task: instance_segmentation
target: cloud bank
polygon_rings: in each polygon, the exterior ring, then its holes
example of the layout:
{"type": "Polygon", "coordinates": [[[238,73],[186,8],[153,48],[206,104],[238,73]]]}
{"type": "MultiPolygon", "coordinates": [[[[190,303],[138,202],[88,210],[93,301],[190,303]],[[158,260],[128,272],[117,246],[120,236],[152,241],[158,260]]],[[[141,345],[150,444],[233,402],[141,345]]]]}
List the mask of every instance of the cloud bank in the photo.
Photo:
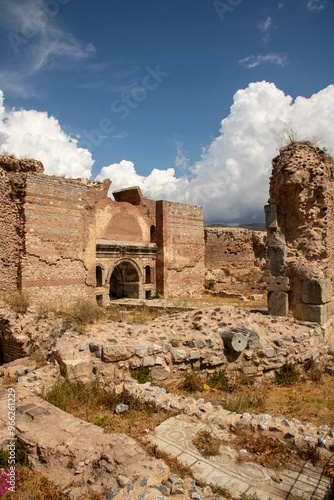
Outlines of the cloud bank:
{"type": "Polygon", "coordinates": [[[264,81],[249,84],[247,88],[236,91],[229,115],[221,123],[220,134],[202,154],[202,158],[192,167],[184,177],[176,178],[174,169],[160,170],[154,169],[147,177],[138,175],[132,162],[124,161],[103,168],[96,180],[102,180],[108,177],[112,179],[112,191],[132,185],[139,185],[146,196],[156,199],[167,199],[187,203],[202,205],[206,222],[237,222],[244,221],[253,222],[263,220],[263,206],[267,201],[272,158],[278,154],[279,138],[286,124],[291,124],[302,138],[313,136],[320,137],[330,154],[334,154],[334,85],[329,86],[309,98],[299,97],[294,101],[291,96],[286,95],[273,84],[264,81]]]}
{"type": "Polygon", "coordinates": [[[50,175],[65,175],[71,177],[82,177],[89,178],[91,175],[91,169],[94,162],[90,152],[86,149],[78,148],[76,140],[72,138],[63,131],[57,119],[48,116],[46,112],[39,112],[35,110],[11,110],[7,112],[5,109],[3,99],[3,93],[0,89],[0,154],[14,154],[20,158],[34,158],[40,160],[43,164],[45,168],[45,172],[50,175]]]}
{"type": "MultiPolygon", "coordinates": [[[[313,136],[319,137],[330,154],[334,155],[334,84],[307,98],[300,96],[294,100],[272,84],[264,81],[249,84],[247,88],[238,90],[235,94],[229,115],[222,120],[219,134],[202,153],[200,160],[189,168],[186,164],[183,177],[177,177],[174,168],[163,170],[155,169],[147,176],[139,175],[133,162],[126,160],[103,167],[96,180],[112,179],[112,191],[139,184],[145,196],[155,199],[164,199],[186,203],[202,205],[206,222],[254,222],[263,220],[263,206],[267,200],[272,158],[277,155],[279,146],[277,138],[287,124],[291,124],[302,138],[313,136]]],[[[0,153],[13,153],[20,157],[31,157],[42,161],[48,174],[90,178],[93,161],[88,149],[78,148],[77,141],[65,133],[55,118],[34,110],[5,110],[2,93],[0,90],[0,153]]],[[[181,153],[177,149],[175,166],[181,153]]]]}

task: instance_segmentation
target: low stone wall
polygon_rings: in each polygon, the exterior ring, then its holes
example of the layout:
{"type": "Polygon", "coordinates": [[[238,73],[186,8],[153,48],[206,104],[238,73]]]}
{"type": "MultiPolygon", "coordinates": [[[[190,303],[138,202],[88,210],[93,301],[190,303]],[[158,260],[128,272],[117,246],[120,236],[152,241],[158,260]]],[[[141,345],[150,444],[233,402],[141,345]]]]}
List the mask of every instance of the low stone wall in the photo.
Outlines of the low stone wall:
{"type": "Polygon", "coordinates": [[[205,227],[205,257],[206,285],[208,288],[217,292],[225,291],[230,292],[239,292],[251,290],[258,292],[265,290],[265,257],[266,235],[264,232],[238,228],[205,227]]]}
{"type": "Polygon", "coordinates": [[[57,343],[54,354],[71,378],[91,377],[93,373],[99,373],[109,382],[115,380],[124,380],[131,370],[143,367],[149,367],[154,381],[159,382],[182,378],[188,369],[197,368],[209,374],[218,371],[224,372],[228,378],[233,379],[241,375],[256,380],[263,380],[274,377],[277,370],[287,363],[301,365],[312,359],[320,371],[332,362],[324,336],[324,331],[318,324],[302,323],[295,323],[290,319],[277,320],[259,313],[251,313],[236,309],[231,306],[219,306],[219,307],[174,314],[157,318],[148,325],[135,325],[120,323],[106,324],[90,328],[86,335],[73,334],[61,338],[57,343]],[[229,335],[240,341],[233,351],[227,339],[229,335]]]}
{"type": "Polygon", "coordinates": [[[149,366],[154,381],[161,382],[181,378],[188,369],[197,368],[209,374],[219,370],[231,380],[241,374],[254,380],[263,380],[274,377],[276,371],[288,362],[298,366],[312,359],[320,371],[333,362],[333,357],[329,355],[323,328],[316,324],[294,322],[289,318],[276,319],[259,313],[245,311],[229,306],[219,306],[158,317],[148,324],[138,324],[118,322],[92,325],[84,334],[74,328],[65,330],[61,319],[37,320],[33,313],[18,316],[6,309],[0,311],[1,320],[0,327],[3,354],[8,362],[21,356],[21,352],[13,348],[6,352],[7,346],[19,345],[25,354],[36,353],[50,359],[56,359],[70,378],[92,378],[100,372],[106,383],[124,380],[132,369],[149,366]]]}
{"type": "Polygon", "coordinates": [[[36,354],[41,358],[47,358],[56,342],[56,338],[66,331],[62,328],[62,321],[59,317],[51,320],[37,319],[34,313],[18,314],[13,312],[7,306],[0,309],[0,363],[8,363],[27,356],[36,354]]]}

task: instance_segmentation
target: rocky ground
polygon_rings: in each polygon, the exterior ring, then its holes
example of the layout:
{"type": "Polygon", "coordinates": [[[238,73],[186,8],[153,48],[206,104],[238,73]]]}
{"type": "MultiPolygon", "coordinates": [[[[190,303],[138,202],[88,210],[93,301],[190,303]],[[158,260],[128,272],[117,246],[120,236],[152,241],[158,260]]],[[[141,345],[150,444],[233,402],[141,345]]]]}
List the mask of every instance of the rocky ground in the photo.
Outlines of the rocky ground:
{"type": "MultiPolygon", "coordinates": [[[[328,426],[317,427],[298,420],[264,414],[235,414],[209,402],[176,394],[168,394],[165,389],[159,386],[162,382],[177,379],[191,367],[197,367],[209,372],[232,365],[255,382],[271,377],[275,370],[288,362],[300,363],[311,359],[319,368],[333,364],[333,357],[327,352],[323,329],[314,324],[296,323],[289,318],[273,318],[260,311],[253,312],[227,305],[202,304],[202,308],[165,314],[146,324],[136,324],[126,321],[99,323],[88,326],[85,331],[72,327],[65,331],[59,318],[36,320],[34,310],[18,316],[6,309],[1,311],[2,316],[13,329],[24,347],[40,345],[35,358],[27,357],[1,366],[2,382],[14,384],[22,398],[19,407],[19,432],[31,444],[31,465],[54,478],[62,477],[61,489],[79,476],[83,480],[69,489],[70,498],[75,498],[84,483],[86,492],[110,487],[107,498],[161,498],[178,493],[178,498],[215,498],[211,488],[195,486],[190,479],[185,482],[171,474],[166,465],[148,458],[136,443],[127,447],[132,449],[130,455],[108,461],[102,448],[97,460],[105,475],[99,479],[91,468],[93,462],[86,463],[92,453],[85,447],[89,440],[71,441],[62,448],[58,441],[68,440],[68,429],[73,426],[62,416],[66,424],[60,431],[56,417],[52,424],[52,434],[47,428],[39,433],[39,418],[54,412],[39,402],[39,398],[30,395],[48,391],[60,375],[68,375],[71,379],[92,380],[97,375],[107,390],[128,390],[130,395],[152,402],[155,407],[172,414],[180,412],[196,426],[195,421],[222,428],[243,427],[251,432],[272,435],[297,446],[308,444],[320,448],[324,454],[334,452],[334,429],[328,426]],[[258,342],[247,347],[240,353],[228,353],[222,337],[222,331],[256,331],[258,342]],[[154,384],[140,385],[131,378],[131,369],[149,367],[154,379],[154,384]],[[73,453],[74,470],[63,474],[52,465],[54,460],[64,464],[73,453]],[[54,443],[54,450],[44,456],[38,449],[52,449],[54,443]],[[34,436],[29,434],[35,421],[37,427],[34,436]],[[30,414],[34,406],[45,409],[30,414]],[[48,343],[45,331],[53,332],[48,343]],[[52,440],[57,434],[58,444],[52,440]],[[63,454],[60,461],[58,452],[63,454]],[[82,449],[78,454],[73,451],[82,449]]],[[[273,493],[273,472],[269,471],[263,475],[266,486],[261,486],[261,498],[286,498],[273,493]]],[[[245,481],[240,468],[240,481],[246,484],[244,489],[236,487],[234,493],[256,494],[251,479],[245,481]]],[[[321,494],[310,486],[296,498],[323,498],[324,485],[321,494]]],[[[227,474],[226,485],[236,480],[235,471],[228,473],[224,464],[220,470],[227,474]]],[[[1,441],[6,439],[6,415],[1,415],[2,424],[1,441]]],[[[96,445],[102,437],[96,437],[91,426],[89,432],[96,445]]],[[[124,444],[120,436],[120,442],[109,445],[115,450],[124,444]]],[[[73,429],[87,429],[87,425],[75,423],[73,429]]],[[[198,477],[203,481],[203,474],[198,477]]]]}

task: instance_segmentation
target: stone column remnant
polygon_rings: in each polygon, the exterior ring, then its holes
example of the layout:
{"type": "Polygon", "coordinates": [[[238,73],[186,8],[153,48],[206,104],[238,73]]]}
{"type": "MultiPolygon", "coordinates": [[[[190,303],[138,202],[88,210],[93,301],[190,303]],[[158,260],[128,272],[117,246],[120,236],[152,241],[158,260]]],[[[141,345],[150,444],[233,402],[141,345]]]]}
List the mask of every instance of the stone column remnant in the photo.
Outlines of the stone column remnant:
{"type": "Polygon", "coordinates": [[[287,316],[289,308],[296,319],[325,324],[334,313],[332,300],[334,273],[334,161],[325,151],[313,146],[309,141],[293,142],[280,151],[280,155],[273,159],[272,177],[270,179],[270,195],[269,204],[265,206],[265,212],[268,243],[266,257],[266,277],[268,296],[268,313],[275,316],[287,316]]]}
{"type": "Polygon", "coordinates": [[[269,200],[269,205],[265,205],[265,212],[268,244],[266,254],[266,277],[268,296],[268,313],[275,316],[286,316],[288,313],[288,302],[289,278],[285,275],[286,249],[284,231],[278,227],[277,212],[277,206],[278,200],[269,200]]]}

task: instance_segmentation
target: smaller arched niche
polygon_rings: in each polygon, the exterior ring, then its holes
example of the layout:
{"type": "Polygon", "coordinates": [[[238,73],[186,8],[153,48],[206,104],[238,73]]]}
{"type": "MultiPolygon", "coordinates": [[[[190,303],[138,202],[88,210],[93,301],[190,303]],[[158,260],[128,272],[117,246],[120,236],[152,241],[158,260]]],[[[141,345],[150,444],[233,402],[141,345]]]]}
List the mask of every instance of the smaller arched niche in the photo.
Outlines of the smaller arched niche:
{"type": "Polygon", "coordinates": [[[156,229],[155,225],[151,225],[150,230],[150,242],[152,243],[156,243],[156,229]]]}
{"type": "Polygon", "coordinates": [[[96,266],[96,287],[102,287],[103,285],[103,271],[101,266],[96,266]]]}

